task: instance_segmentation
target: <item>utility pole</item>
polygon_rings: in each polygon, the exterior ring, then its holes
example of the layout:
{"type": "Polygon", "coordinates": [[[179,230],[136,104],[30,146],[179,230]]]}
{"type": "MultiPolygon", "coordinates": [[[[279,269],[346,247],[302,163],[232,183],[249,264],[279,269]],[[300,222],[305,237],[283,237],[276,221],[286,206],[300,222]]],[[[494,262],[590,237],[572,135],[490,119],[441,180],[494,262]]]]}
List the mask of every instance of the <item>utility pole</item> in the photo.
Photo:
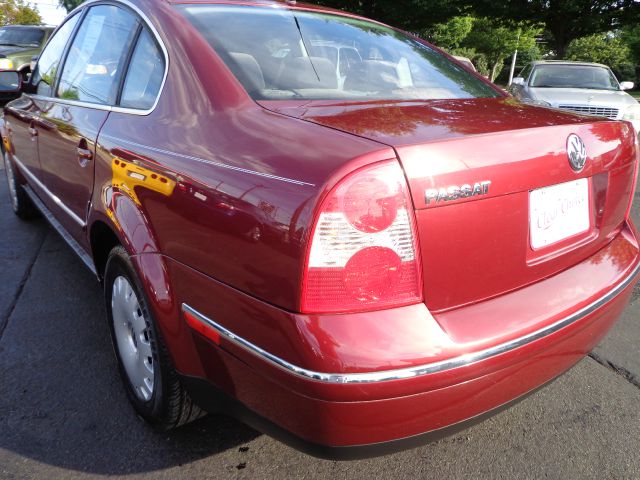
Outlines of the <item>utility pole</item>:
{"type": "Polygon", "coordinates": [[[518,33],[516,47],[512,57],[512,59],[510,71],[508,83],[508,86],[510,86],[513,80],[516,63],[518,51],[519,42],[520,34],[520,30],[519,28],[518,33]]]}

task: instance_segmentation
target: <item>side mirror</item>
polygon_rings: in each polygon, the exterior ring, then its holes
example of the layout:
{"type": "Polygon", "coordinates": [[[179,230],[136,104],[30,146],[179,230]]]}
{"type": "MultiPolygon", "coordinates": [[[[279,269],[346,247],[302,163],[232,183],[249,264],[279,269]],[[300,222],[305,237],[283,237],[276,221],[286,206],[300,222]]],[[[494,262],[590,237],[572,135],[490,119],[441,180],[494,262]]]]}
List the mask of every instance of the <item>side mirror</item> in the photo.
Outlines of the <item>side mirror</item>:
{"type": "Polygon", "coordinates": [[[630,90],[634,88],[634,82],[625,81],[620,83],[620,89],[623,90],[630,90]]]}
{"type": "Polygon", "coordinates": [[[525,84],[525,79],[522,77],[514,77],[512,80],[512,85],[517,85],[524,86],[525,84]]]}
{"type": "Polygon", "coordinates": [[[20,73],[16,71],[0,71],[0,94],[9,94],[20,93],[22,86],[22,78],[20,73]]]}
{"type": "Polygon", "coordinates": [[[31,57],[30,66],[30,70],[32,73],[35,69],[39,57],[38,55],[31,57]]]}

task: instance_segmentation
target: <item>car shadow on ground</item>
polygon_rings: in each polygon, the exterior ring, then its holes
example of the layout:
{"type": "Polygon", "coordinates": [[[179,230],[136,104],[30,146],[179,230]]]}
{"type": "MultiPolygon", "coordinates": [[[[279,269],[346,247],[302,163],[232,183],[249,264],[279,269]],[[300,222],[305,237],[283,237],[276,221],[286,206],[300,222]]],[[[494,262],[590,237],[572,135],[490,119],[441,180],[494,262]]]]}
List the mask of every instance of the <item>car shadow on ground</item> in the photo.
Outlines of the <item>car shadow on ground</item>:
{"type": "Polygon", "coordinates": [[[53,230],[41,220],[25,224],[11,217],[5,181],[0,186],[0,224],[14,235],[40,236],[21,252],[8,251],[9,246],[0,244],[0,258],[25,273],[22,289],[20,277],[15,278],[15,288],[3,288],[3,295],[19,295],[6,314],[6,326],[0,339],[0,458],[8,460],[0,469],[28,458],[57,467],[90,473],[114,475],[147,472],[188,464],[198,459],[236,448],[258,437],[260,433],[232,419],[213,414],[170,433],[156,431],[136,415],[129,404],[119,378],[106,324],[101,286],[53,230]]]}

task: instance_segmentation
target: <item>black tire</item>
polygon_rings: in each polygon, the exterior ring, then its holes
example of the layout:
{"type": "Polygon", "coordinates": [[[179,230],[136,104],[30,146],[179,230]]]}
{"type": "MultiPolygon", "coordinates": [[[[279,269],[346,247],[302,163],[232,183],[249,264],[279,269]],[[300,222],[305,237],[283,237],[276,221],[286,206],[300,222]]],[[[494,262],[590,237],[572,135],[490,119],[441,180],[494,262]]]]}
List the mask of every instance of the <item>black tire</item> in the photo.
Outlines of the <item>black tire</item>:
{"type": "Polygon", "coordinates": [[[38,211],[24,190],[15,173],[15,168],[7,153],[3,151],[3,155],[5,172],[9,188],[9,194],[13,211],[18,217],[24,220],[28,220],[38,216],[38,211]]]}
{"type": "Polygon", "coordinates": [[[104,287],[107,315],[113,346],[121,377],[131,403],[139,415],[159,430],[170,430],[188,423],[204,415],[203,411],[194,404],[182,385],[175,370],[154,318],[149,309],[146,297],[127,253],[122,246],[115,246],[110,253],[105,270],[104,287]],[[125,367],[116,334],[112,304],[114,284],[119,277],[124,277],[130,285],[137,298],[139,308],[148,328],[145,332],[145,339],[147,333],[153,357],[153,388],[148,399],[141,398],[142,392],[136,389],[125,367]]]}

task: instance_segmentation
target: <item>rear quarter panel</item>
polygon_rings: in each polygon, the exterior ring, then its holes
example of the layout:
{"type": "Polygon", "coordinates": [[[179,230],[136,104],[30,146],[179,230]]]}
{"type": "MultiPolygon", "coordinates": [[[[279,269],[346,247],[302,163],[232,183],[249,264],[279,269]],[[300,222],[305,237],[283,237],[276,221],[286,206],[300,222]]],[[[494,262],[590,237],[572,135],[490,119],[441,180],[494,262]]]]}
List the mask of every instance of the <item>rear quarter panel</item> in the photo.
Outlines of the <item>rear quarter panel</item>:
{"type": "Polygon", "coordinates": [[[95,165],[96,181],[93,200],[94,218],[106,219],[127,237],[132,253],[159,252],[232,287],[289,310],[297,310],[304,245],[315,206],[327,183],[345,171],[370,162],[396,157],[392,149],[367,140],[265,110],[250,99],[236,80],[209,46],[192,27],[167,4],[155,4],[148,9],[150,18],[160,30],[170,58],[169,71],[161,98],[155,110],[149,116],[112,112],[100,132],[95,165]]]}

